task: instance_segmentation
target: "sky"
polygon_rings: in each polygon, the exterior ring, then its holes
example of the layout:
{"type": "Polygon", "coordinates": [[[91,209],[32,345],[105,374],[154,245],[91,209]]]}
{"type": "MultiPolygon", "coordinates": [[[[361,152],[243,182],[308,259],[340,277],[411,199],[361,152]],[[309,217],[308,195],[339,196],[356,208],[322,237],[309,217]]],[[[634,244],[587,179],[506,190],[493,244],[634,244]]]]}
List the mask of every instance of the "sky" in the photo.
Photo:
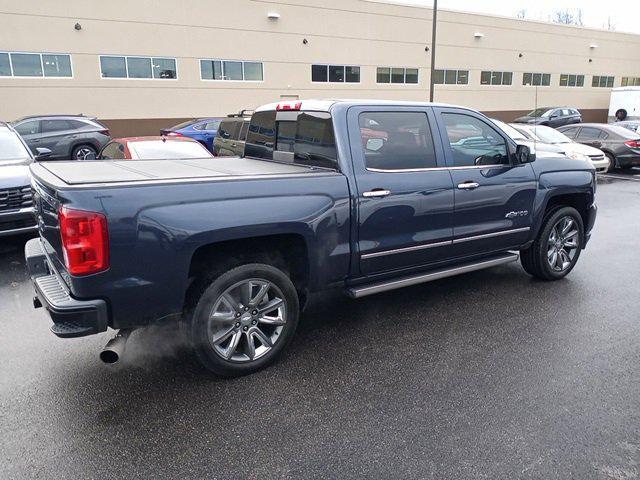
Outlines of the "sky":
{"type": "MultiPolygon", "coordinates": [[[[526,19],[547,21],[556,10],[568,9],[575,12],[579,7],[582,11],[584,27],[606,28],[609,18],[616,31],[640,34],[640,1],[636,0],[501,0],[438,0],[439,8],[492,14],[515,17],[519,11],[526,10],[526,19]]],[[[433,6],[433,0],[390,0],[400,3],[433,6]]]]}

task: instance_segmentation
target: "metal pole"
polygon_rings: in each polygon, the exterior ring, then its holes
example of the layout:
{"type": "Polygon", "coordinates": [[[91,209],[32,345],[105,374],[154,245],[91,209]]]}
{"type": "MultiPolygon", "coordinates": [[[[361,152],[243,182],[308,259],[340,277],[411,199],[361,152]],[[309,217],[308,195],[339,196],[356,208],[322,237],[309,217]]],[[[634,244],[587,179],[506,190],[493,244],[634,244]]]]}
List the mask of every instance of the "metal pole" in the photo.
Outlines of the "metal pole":
{"type": "Polygon", "coordinates": [[[429,98],[432,103],[434,99],[434,79],[435,65],[436,43],[436,36],[437,14],[437,0],[434,0],[432,22],[432,32],[431,55],[430,83],[430,93],[429,98]]]}

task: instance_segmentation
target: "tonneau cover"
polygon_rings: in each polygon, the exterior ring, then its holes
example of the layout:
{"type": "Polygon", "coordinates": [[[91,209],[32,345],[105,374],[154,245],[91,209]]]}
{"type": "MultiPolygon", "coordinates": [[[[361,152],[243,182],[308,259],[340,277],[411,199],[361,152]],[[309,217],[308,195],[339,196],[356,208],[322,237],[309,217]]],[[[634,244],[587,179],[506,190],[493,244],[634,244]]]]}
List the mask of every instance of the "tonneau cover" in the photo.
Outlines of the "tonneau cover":
{"type": "Polygon", "coordinates": [[[162,180],[204,178],[221,178],[237,176],[279,175],[307,173],[313,170],[308,167],[255,159],[233,157],[212,158],[177,160],[125,160],[119,161],[107,160],[85,161],[60,161],[38,162],[39,165],[68,185],[78,185],[90,183],[101,183],[138,182],[162,180]]]}

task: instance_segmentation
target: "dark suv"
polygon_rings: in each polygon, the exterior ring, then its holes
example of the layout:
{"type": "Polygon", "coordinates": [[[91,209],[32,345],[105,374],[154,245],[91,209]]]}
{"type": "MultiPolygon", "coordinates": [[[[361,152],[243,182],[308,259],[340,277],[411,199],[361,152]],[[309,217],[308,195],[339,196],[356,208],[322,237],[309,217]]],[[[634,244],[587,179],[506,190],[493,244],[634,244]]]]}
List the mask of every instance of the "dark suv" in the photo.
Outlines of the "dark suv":
{"type": "Polygon", "coordinates": [[[50,116],[36,116],[26,117],[12,122],[12,126],[22,137],[32,151],[36,153],[36,148],[48,148],[51,152],[50,160],[62,159],[84,160],[90,154],[96,155],[111,139],[109,129],[92,117],[87,117],[80,115],[52,115],[50,116]]]}
{"type": "Polygon", "coordinates": [[[566,125],[580,123],[583,121],[580,113],[576,108],[564,106],[566,107],[544,107],[538,108],[530,112],[526,115],[515,119],[514,122],[519,123],[532,124],[549,126],[555,128],[566,125]]]}

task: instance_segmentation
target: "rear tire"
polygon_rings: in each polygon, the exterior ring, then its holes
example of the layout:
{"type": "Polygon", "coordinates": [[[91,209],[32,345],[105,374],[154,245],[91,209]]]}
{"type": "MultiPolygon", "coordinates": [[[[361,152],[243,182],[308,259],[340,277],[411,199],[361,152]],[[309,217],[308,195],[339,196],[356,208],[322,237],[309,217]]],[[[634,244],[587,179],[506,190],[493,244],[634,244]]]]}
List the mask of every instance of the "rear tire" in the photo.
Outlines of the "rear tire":
{"type": "Polygon", "coordinates": [[[93,146],[89,145],[81,145],[74,147],[71,153],[71,160],[85,160],[86,156],[91,155],[89,154],[97,155],[97,150],[93,146]]]}
{"type": "Polygon", "coordinates": [[[282,270],[268,264],[252,263],[230,269],[218,276],[202,278],[192,291],[190,302],[192,307],[188,313],[190,339],[198,358],[205,368],[219,376],[232,377],[253,373],[273,363],[293,337],[299,320],[299,302],[295,287],[289,278],[282,270]]]}
{"type": "Polygon", "coordinates": [[[605,151],[605,155],[609,162],[609,164],[607,168],[606,173],[610,173],[614,171],[616,167],[616,162],[615,157],[611,154],[605,151]]]}
{"type": "Polygon", "coordinates": [[[549,281],[561,279],[568,275],[575,266],[577,262],[584,244],[584,228],[582,218],[576,209],[572,207],[561,207],[546,214],[539,232],[533,244],[527,249],[521,251],[521,263],[526,272],[538,278],[549,281]]]}

